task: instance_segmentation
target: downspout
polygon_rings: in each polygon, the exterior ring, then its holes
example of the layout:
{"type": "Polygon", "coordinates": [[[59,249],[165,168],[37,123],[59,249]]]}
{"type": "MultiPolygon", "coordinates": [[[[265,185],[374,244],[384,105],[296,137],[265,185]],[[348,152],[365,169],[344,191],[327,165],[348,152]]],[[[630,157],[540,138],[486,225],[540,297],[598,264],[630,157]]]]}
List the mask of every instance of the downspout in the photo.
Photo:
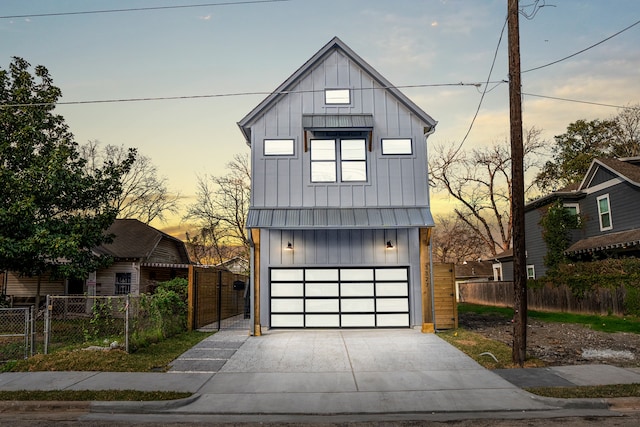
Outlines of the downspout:
{"type": "Polygon", "coordinates": [[[250,248],[249,265],[249,284],[248,284],[250,292],[249,291],[250,301],[250,336],[255,336],[255,320],[254,322],[255,310],[254,302],[255,296],[255,288],[254,284],[255,270],[255,244],[253,240],[253,236],[250,229],[248,233],[248,239],[250,248]]]}

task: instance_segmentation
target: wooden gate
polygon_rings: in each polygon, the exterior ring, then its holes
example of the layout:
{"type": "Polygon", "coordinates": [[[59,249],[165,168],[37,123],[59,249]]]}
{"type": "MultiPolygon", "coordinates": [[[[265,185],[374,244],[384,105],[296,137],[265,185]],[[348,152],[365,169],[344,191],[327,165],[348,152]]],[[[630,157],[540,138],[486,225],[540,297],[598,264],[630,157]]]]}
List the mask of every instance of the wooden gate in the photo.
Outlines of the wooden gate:
{"type": "Polygon", "coordinates": [[[250,324],[248,308],[249,295],[248,276],[232,273],[230,271],[213,267],[189,266],[189,286],[188,290],[189,306],[189,317],[188,321],[190,329],[250,329],[250,324]]]}
{"type": "Polygon", "coordinates": [[[455,294],[455,268],[454,264],[442,263],[433,263],[434,304],[435,316],[435,325],[436,329],[450,329],[458,327],[458,319],[457,306],[455,294]]]}

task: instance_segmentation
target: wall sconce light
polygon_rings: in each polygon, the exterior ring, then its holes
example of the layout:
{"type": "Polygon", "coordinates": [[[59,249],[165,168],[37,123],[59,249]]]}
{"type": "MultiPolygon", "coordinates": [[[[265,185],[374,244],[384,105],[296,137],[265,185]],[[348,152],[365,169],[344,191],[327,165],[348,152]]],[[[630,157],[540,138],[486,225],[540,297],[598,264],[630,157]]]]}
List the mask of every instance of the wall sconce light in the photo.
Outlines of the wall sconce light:
{"type": "Polygon", "coordinates": [[[386,245],[386,249],[393,249],[394,247],[390,240],[388,241],[387,241],[386,245]]]}
{"type": "Polygon", "coordinates": [[[288,242],[286,248],[285,246],[285,250],[289,251],[293,250],[293,246],[291,242],[288,242]]]}

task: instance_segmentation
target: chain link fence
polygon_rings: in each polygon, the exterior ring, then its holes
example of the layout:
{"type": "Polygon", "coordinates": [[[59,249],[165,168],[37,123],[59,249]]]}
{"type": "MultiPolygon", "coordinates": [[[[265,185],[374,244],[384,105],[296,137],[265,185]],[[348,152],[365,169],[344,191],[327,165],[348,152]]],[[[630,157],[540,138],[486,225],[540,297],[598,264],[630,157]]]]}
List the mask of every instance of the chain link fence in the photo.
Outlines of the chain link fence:
{"type": "Polygon", "coordinates": [[[25,308],[0,308],[0,361],[30,357],[34,352],[34,318],[33,307],[27,307],[25,308]]]}

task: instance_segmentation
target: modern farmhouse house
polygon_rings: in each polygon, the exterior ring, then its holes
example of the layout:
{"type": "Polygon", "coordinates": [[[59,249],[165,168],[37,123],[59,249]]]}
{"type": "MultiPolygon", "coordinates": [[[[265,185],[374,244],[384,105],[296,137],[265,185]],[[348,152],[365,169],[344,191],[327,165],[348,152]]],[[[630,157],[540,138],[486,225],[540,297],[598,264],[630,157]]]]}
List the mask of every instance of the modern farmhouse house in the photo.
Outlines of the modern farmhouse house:
{"type": "Polygon", "coordinates": [[[237,124],[251,149],[252,173],[252,198],[247,224],[251,240],[252,334],[259,335],[263,328],[348,328],[421,327],[424,332],[434,331],[434,306],[430,268],[430,230],[434,225],[429,206],[426,139],[435,129],[436,121],[402,93],[338,38],[333,38],[237,124]]]}

